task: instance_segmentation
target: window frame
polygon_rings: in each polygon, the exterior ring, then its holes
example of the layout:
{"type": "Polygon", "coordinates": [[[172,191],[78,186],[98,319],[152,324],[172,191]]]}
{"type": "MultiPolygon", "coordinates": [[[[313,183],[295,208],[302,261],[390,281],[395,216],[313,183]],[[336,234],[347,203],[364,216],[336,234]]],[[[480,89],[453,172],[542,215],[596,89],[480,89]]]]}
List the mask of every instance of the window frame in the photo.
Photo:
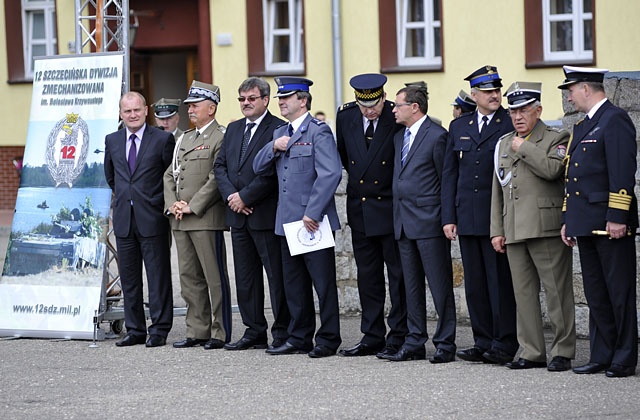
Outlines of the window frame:
{"type": "Polygon", "coordinates": [[[21,0],[22,37],[24,64],[24,76],[29,79],[33,79],[33,50],[35,46],[45,46],[45,56],[56,55],[58,51],[56,13],[56,5],[55,0],[21,0]],[[43,13],[44,33],[44,38],[33,38],[34,18],[37,13],[43,13]]]}
{"type": "Polygon", "coordinates": [[[436,50],[434,31],[436,28],[441,30],[441,21],[434,19],[433,0],[416,0],[423,3],[424,21],[408,21],[408,3],[413,0],[396,0],[396,24],[399,29],[397,38],[398,42],[398,66],[416,66],[441,67],[442,63],[442,57],[434,55],[436,50]],[[412,30],[424,30],[424,45],[425,57],[407,57],[403,52],[407,51],[408,32],[412,30]]]}
{"type": "MultiPolygon", "coordinates": [[[[296,54],[301,55],[301,61],[292,67],[290,62],[285,63],[267,64],[267,58],[272,50],[273,40],[267,30],[270,24],[269,19],[269,8],[276,3],[272,0],[246,0],[247,42],[249,76],[274,76],[283,74],[294,75],[304,75],[306,71],[306,58],[304,10],[304,2],[300,0],[281,0],[298,6],[296,19],[289,15],[289,27],[293,28],[291,22],[297,23],[300,29],[297,44],[291,49],[290,54],[296,54]]],[[[293,31],[291,29],[285,31],[293,31]]]]}
{"type": "Polygon", "coordinates": [[[583,14],[583,0],[571,0],[580,7],[573,10],[572,21],[574,26],[573,37],[573,45],[577,38],[580,51],[576,54],[575,49],[570,52],[552,52],[550,48],[550,23],[557,20],[566,20],[567,14],[557,16],[549,19],[549,0],[524,0],[526,68],[556,67],[563,64],[582,65],[596,65],[596,36],[595,23],[596,15],[595,11],[596,1],[592,0],[591,13],[583,14]],[[589,56],[588,50],[584,50],[584,21],[589,19],[584,15],[590,15],[591,20],[592,48],[589,56]],[[577,24],[578,30],[575,30],[577,24]]]}
{"type": "Polygon", "coordinates": [[[425,28],[430,29],[428,37],[425,29],[425,39],[431,39],[430,46],[425,45],[425,49],[432,54],[431,59],[409,59],[400,57],[400,51],[404,44],[405,34],[402,26],[401,17],[398,12],[398,5],[401,0],[390,1],[386,0],[378,0],[379,31],[380,69],[381,73],[435,72],[444,71],[444,22],[442,4],[442,0],[424,0],[427,7],[425,11],[425,28]],[[440,34],[439,47],[441,54],[438,59],[433,56],[437,49],[433,37],[433,30],[435,26],[439,27],[440,34]],[[435,1],[440,13],[438,25],[434,25],[433,12],[433,5],[435,1]]]}

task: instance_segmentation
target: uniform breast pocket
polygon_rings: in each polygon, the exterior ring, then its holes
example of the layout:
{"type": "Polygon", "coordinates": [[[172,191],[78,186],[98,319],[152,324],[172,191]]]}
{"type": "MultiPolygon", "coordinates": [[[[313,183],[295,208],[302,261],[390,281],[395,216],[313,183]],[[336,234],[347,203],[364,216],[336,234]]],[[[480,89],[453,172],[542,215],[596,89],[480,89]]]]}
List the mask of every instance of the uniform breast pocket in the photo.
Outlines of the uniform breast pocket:
{"type": "Polygon", "coordinates": [[[201,174],[210,172],[212,168],[212,163],[210,157],[210,150],[208,149],[193,152],[189,157],[189,161],[188,166],[190,166],[193,173],[201,174]]]}
{"type": "Polygon", "coordinates": [[[456,139],[454,142],[453,149],[459,157],[461,159],[463,155],[463,153],[469,152],[470,151],[472,146],[471,141],[470,139],[456,139]]]}
{"type": "Polygon", "coordinates": [[[301,173],[309,171],[313,168],[313,160],[312,145],[295,145],[290,148],[289,155],[291,171],[295,173],[301,173]]]}

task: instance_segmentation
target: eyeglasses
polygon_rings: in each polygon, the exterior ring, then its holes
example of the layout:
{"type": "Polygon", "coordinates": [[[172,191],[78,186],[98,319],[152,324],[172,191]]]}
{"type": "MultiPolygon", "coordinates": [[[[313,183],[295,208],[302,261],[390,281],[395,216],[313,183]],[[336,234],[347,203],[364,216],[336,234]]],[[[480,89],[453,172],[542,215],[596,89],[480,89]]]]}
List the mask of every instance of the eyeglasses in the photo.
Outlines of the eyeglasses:
{"type": "Polygon", "coordinates": [[[250,102],[251,103],[255,102],[255,101],[264,97],[266,96],[253,96],[245,97],[241,96],[237,98],[238,102],[242,103],[246,100],[250,102]]]}
{"type": "Polygon", "coordinates": [[[405,103],[397,103],[396,102],[395,107],[399,107],[411,105],[412,104],[416,102],[407,102],[405,103]]]}

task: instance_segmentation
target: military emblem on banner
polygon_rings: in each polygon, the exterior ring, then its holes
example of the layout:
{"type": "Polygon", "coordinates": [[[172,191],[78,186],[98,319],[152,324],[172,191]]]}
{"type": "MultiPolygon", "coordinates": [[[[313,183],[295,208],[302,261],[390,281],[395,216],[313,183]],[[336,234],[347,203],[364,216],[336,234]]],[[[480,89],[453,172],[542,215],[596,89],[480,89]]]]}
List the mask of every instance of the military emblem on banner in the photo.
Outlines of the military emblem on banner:
{"type": "Polygon", "coordinates": [[[89,133],[87,123],[76,113],[66,114],[66,117],[58,121],[55,126],[50,132],[47,143],[46,156],[46,161],[50,174],[55,182],[57,187],[62,184],[67,184],[70,189],[75,180],[81,173],[83,169],[87,158],[89,143],[89,133]]]}

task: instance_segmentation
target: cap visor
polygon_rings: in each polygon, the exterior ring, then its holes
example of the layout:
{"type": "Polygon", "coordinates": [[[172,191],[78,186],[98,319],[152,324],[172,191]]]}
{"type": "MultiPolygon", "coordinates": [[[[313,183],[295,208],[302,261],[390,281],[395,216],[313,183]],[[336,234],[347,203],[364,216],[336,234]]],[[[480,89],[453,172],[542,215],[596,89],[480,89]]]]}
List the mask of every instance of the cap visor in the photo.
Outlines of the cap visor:
{"type": "Polygon", "coordinates": [[[566,81],[557,87],[560,89],[564,90],[569,88],[569,86],[579,82],[576,80],[569,80],[571,81],[566,81]]]}
{"type": "Polygon", "coordinates": [[[287,97],[292,95],[298,91],[293,90],[295,91],[279,92],[275,94],[274,98],[287,97]]]}
{"type": "Polygon", "coordinates": [[[206,98],[194,97],[188,97],[182,102],[185,103],[193,103],[200,102],[206,100],[206,98]]]}

